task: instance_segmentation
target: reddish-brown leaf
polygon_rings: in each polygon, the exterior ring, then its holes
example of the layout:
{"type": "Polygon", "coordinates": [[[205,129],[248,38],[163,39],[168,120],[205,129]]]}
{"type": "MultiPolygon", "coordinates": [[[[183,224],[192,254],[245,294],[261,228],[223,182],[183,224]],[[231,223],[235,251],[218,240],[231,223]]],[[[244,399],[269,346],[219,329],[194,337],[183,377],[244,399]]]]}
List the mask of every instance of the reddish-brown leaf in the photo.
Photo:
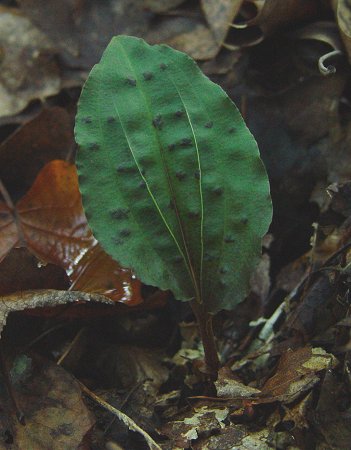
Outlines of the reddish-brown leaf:
{"type": "Polygon", "coordinates": [[[54,160],[47,164],[40,172],[31,188],[24,197],[17,202],[16,211],[11,211],[11,207],[0,202],[0,229],[2,233],[0,248],[0,262],[14,246],[26,246],[30,252],[46,263],[53,263],[65,269],[72,282],[71,289],[103,294],[114,300],[134,305],[141,302],[140,283],[135,277],[130,270],[121,268],[111,257],[104,252],[94,237],[87,223],[82,206],[75,166],[64,161],[54,160]]]}
{"type": "Polygon", "coordinates": [[[72,271],[76,263],[87,250],[93,246],[96,242],[87,223],[82,207],[75,166],[60,160],[54,160],[47,164],[40,172],[31,188],[23,198],[19,200],[16,206],[20,222],[20,226],[27,248],[41,260],[62,266],[67,271],[72,271]]]}
{"type": "Polygon", "coordinates": [[[18,231],[14,219],[12,212],[8,206],[0,201],[0,232],[1,236],[0,243],[0,263],[6,255],[18,242],[18,231]]]}
{"type": "Polygon", "coordinates": [[[139,304],[141,300],[139,288],[140,284],[131,273],[129,269],[121,268],[112,258],[107,255],[98,243],[95,243],[75,266],[69,277],[72,282],[71,289],[74,290],[98,293],[108,296],[110,299],[121,302],[125,302],[132,306],[139,304]]]}

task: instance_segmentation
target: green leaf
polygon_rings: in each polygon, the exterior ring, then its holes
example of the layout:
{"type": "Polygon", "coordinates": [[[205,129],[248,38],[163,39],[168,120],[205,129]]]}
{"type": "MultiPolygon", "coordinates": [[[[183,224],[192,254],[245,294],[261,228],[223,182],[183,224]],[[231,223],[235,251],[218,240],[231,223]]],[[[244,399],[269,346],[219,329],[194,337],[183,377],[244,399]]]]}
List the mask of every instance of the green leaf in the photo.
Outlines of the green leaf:
{"type": "Polygon", "coordinates": [[[105,250],[123,265],[131,268],[144,283],[171,290],[177,299],[185,301],[195,298],[204,303],[208,311],[213,312],[223,308],[229,309],[244,298],[248,290],[249,278],[261,252],[261,237],[266,232],[271,219],[271,204],[268,179],[255,142],[234,104],[220,87],[205,77],[190,57],[165,45],[150,46],[141,39],[125,36],[119,36],[112,39],[98,64],[92,70],[81,94],[75,128],[76,139],[80,147],[77,158],[80,186],[87,217],[95,235],[105,250]]]}

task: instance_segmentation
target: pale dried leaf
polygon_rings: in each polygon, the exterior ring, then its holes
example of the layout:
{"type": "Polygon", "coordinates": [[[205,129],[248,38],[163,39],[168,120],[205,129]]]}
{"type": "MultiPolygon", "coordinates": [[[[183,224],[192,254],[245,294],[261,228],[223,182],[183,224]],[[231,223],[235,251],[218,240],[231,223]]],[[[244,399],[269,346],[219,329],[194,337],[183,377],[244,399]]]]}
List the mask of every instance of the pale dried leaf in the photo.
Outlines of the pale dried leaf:
{"type": "Polygon", "coordinates": [[[19,292],[6,296],[0,297],[0,335],[6,323],[7,317],[10,312],[43,307],[52,307],[68,303],[83,301],[87,301],[100,302],[112,305],[115,303],[104,296],[97,294],[92,294],[75,291],[42,290],[37,290],[35,291],[29,291],[19,292]]]}
{"type": "Polygon", "coordinates": [[[218,45],[222,45],[223,42],[226,36],[231,23],[234,19],[238,13],[244,0],[201,0],[201,4],[204,14],[211,29],[218,45]]]}
{"type": "Polygon", "coordinates": [[[214,58],[218,52],[219,48],[210,29],[204,25],[200,24],[196,24],[192,30],[185,32],[171,38],[167,42],[167,44],[175,48],[188,54],[193,58],[197,60],[208,60],[214,58]]]}
{"type": "Polygon", "coordinates": [[[347,0],[333,0],[333,5],[341,35],[343,41],[350,61],[351,61],[351,3],[347,0]]]}
{"type": "Polygon", "coordinates": [[[44,98],[56,94],[60,88],[60,79],[58,67],[53,57],[54,49],[53,45],[47,37],[31,23],[29,19],[14,9],[0,7],[0,57],[1,61],[0,84],[0,102],[1,106],[0,117],[13,115],[24,109],[31,100],[44,98]]]}

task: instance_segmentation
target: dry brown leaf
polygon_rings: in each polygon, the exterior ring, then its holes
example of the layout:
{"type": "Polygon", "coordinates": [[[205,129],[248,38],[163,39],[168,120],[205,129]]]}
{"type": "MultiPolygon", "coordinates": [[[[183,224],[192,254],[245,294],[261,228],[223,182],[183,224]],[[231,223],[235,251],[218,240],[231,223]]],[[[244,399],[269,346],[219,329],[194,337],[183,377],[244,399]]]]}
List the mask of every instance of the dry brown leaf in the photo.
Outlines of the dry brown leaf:
{"type": "Polygon", "coordinates": [[[295,400],[302,394],[314,386],[320,379],[317,373],[335,367],[337,363],[336,358],[331,354],[326,353],[322,348],[316,348],[305,347],[295,350],[290,349],[284,354],[280,358],[276,372],[272,377],[267,380],[262,389],[262,394],[272,400],[273,399],[289,404],[295,400]]]}
{"type": "Polygon", "coordinates": [[[351,3],[347,0],[332,0],[332,4],[336,15],[337,22],[341,35],[343,41],[350,61],[351,61],[351,3]]]}
{"type": "Polygon", "coordinates": [[[320,441],[316,448],[325,450],[330,449],[341,450],[350,448],[351,436],[351,420],[349,400],[349,384],[346,380],[343,382],[339,374],[334,371],[328,371],[325,376],[321,387],[318,402],[315,410],[309,416],[316,430],[318,430],[318,437],[320,441]]]}
{"type": "Polygon", "coordinates": [[[82,301],[104,303],[112,306],[115,303],[102,295],[98,294],[93,294],[74,291],[42,290],[36,290],[34,291],[27,291],[14,293],[9,295],[0,297],[0,337],[9,313],[16,311],[21,311],[29,309],[48,307],[52,307],[69,303],[78,302],[82,301]]]}
{"type": "Polygon", "coordinates": [[[76,68],[84,68],[90,70],[93,64],[97,63],[111,38],[118,33],[143,37],[153,16],[145,9],[144,0],[121,0],[97,1],[47,0],[19,0],[18,2],[21,8],[34,24],[52,40],[60,51],[66,65],[76,68]]]}
{"type": "Polygon", "coordinates": [[[332,21],[320,21],[318,22],[314,22],[296,30],[288,34],[293,38],[304,40],[312,40],[322,42],[327,44],[334,50],[340,50],[342,46],[339,33],[336,24],[332,21]]]}
{"type": "Polygon", "coordinates": [[[16,196],[16,199],[27,192],[32,185],[39,171],[50,161],[54,159],[66,159],[74,148],[73,129],[73,118],[67,111],[60,107],[50,107],[44,109],[35,117],[27,122],[13,133],[4,141],[0,144],[0,178],[3,183],[12,196],[16,196]]]}
{"type": "Polygon", "coordinates": [[[216,40],[217,44],[221,46],[224,41],[231,23],[235,18],[239,11],[244,0],[201,0],[201,4],[204,14],[216,40]]]}
{"type": "Polygon", "coordinates": [[[334,22],[324,21],[319,22],[315,22],[290,33],[288,35],[294,39],[302,40],[306,43],[309,41],[315,41],[326,44],[331,48],[325,51],[320,57],[319,55],[318,65],[320,72],[324,75],[334,74],[336,70],[334,66],[330,65],[329,62],[333,58],[341,54],[343,48],[337,26],[334,22]]]}
{"type": "Polygon", "coordinates": [[[256,431],[244,425],[238,424],[232,424],[219,432],[196,443],[191,447],[195,450],[230,450],[271,450],[272,448],[271,444],[275,434],[270,429],[266,428],[256,431]]]}
{"type": "Polygon", "coordinates": [[[183,32],[167,40],[167,44],[175,48],[188,54],[193,58],[197,60],[209,60],[216,56],[219,50],[219,48],[210,29],[203,24],[197,23],[192,26],[191,30],[183,32]]]}
{"type": "Polygon", "coordinates": [[[313,17],[318,10],[318,2],[315,0],[286,0],[283,2],[280,0],[245,0],[243,7],[253,6],[256,10],[254,17],[240,23],[239,27],[242,28],[250,26],[259,26],[263,32],[264,35],[269,35],[277,29],[289,23],[296,21],[313,17]]]}
{"type": "Polygon", "coordinates": [[[309,410],[311,409],[312,398],[313,396],[313,392],[311,392],[299,402],[295,404],[295,403],[289,406],[291,407],[283,406],[284,410],[284,415],[283,422],[293,424],[294,428],[303,429],[309,429],[309,424],[307,419],[309,410]]]}
{"type": "Polygon", "coordinates": [[[59,70],[54,57],[54,48],[52,42],[24,16],[15,9],[0,7],[0,53],[1,61],[0,84],[0,102],[1,106],[0,117],[13,115],[24,109],[32,99],[41,99],[56,94],[60,88],[60,81],[59,70]]]}
{"type": "Polygon", "coordinates": [[[16,359],[12,372],[12,383],[17,402],[24,415],[25,421],[25,426],[19,423],[11,408],[8,398],[4,398],[4,390],[1,396],[1,403],[3,410],[0,414],[0,426],[1,434],[14,442],[10,445],[0,441],[0,450],[37,450],[41,449],[60,450],[78,450],[82,444],[84,438],[94,424],[94,418],[83,402],[80,388],[77,382],[63,369],[55,364],[38,358],[30,358],[22,355],[16,359]]]}
{"type": "Polygon", "coordinates": [[[151,11],[155,13],[164,13],[182,4],[186,0],[145,0],[145,7],[151,11]]]}

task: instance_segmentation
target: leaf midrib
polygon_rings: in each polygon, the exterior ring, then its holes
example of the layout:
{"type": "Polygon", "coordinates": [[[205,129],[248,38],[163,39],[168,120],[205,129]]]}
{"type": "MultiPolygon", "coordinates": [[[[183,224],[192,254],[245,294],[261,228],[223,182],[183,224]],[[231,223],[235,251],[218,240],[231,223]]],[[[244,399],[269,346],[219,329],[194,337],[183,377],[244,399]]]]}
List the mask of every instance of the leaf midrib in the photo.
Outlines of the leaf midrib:
{"type": "MultiPolygon", "coordinates": [[[[220,250],[217,267],[214,273],[218,274],[220,267],[220,263],[224,248],[224,238],[226,233],[228,222],[228,212],[227,205],[226,186],[224,186],[224,193],[223,191],[224,199],[224,210],[223,219],[222,236],[220,250]]],[[[208,119],[212,119],[207,112],[206,107],[201,100],[201,99],[194,90],[186,75],[182,78],[188,85],[193,94],[196,98],[199,103],[203,106],[203,110],[207,116],[208,119]]],[[[175,83],[172,78],[171,79],[167,72],[167,76],[174,85],[179,94],[179,91],[175,83]]],[[[210,294],[212,294],[214,288],[214,284],[212,282],[212,289],[210,293],[207,293],[207,297],[210,298],[210,294]]],[[[199,160],[200,162],[200,153],[197,148],[199,160]]],[[[201,281],[201,293],[203,287],[201,281]]],[[[184,101],[183,103],[185,110],[186,108],[184,101]]],[[[179,70],[181,70],[181,66],[179,66],[179,70]]],[[[200,75],[204,75],[201,72],[200,75]]],[[[193,126],[192,129],[194,132],[193,126]]],[[[194,136],[195,139],[195,133],[194,136]]],[[[200,170],[201,172],[201,167],[200,170]]]]}
{"type": "MultiPolygon", "coordinates": [[[[156,129],[155,132],[158,143],[158,147],[160,151],[161,160],[165,171],[168,184],[174,203],[176,215],[186,253],[186,258],[177,239],[176,238],[162,212],[152,192],[146,179],[143,175],[136,159],[126,131],[121,120],[120,121],[121,125],[126,137],[130,151],[137,167],[140,175],[145,183],[149,193],[159,214],[173,239],[185,263],[187,269],[192,280],[196,294],[198,297],[199,289],[191,262],[190,255],[184,233],[183,226],[178,210],[173,188],[167,166],[164,160],[163,149],[156,129]]],[[[150,105],[148,100],[144,93],[144,91],[141,87],[141,82],[124,48],[120,42],[118,43],[133,74],[139,86],[139,89],[145,101],[150,119],[152,122],[152,115],[150,105]]],[[[114,105],[119,118],[120,119],[120,117],[116,103],[113,102],[114,105]]]]}

